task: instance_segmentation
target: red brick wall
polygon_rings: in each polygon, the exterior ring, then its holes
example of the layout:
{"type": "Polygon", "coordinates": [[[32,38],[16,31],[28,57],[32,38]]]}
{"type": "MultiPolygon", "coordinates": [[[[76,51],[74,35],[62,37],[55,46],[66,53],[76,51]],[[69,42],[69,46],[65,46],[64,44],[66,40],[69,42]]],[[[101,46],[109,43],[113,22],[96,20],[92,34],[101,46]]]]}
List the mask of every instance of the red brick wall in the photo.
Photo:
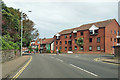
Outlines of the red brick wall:
{"type": "MultiPolygon", "coordinates": [[[[84,38],[84,43],[83,48],[84,46],[84,52],[89,52],[89,46],[93,46],[91,47],[93,48],[91,52],[94,52],[92,51],[97,52],[104,52],[104,40],[105,42],[104,37],[104,28],[100,28],[98,32],[99,32],[98,35],[91,35],[89,34],[89,30],[81,31],[79,31],[77,32],[77,36],[78,37],[74,38],[74,33],[70,33],[70,34],[65,34],[60,36],[60,40],[57,40],[56,39],[56,37],[53,38],[55,38],[54,42],[55,41],[54,45],[55,45],[54,49],[56,52],[56,48],[57,46],[60,51],[60,47],[61,45],[62,49],[61,52],[67,53],[66,52],[70,50],[69,49],[70,45],[72,48],[72,51],[77,52],[80,50],[80,46],[79,46],[75,43],[75,39],[81,38],[80,37],[84,38]],[[100,43],[97,43],[97,37],[100,37],[101,39],[100,43]],[[103,50],[97,51],[97,46],[101,46],[101,49],[103,50]],[[72,40],[72,45],[71,45],[68,44],[68,40],[72,40]],[[89,38],[92,38],[93,39],[91,44],[90,42],[89,44],[89,38]],[[81,37],[81,32],[83,32],[84,35],[82,36],[81,37]],[[72,38],[69,38],[69,35],[71,34],[72,36],[72,38]],[[62,46],[61,44],[60,46],[60,41],[62,41],[62,46]],[[77,50],[75,50],[75,46],[77,46],[77,50]],[[56,40],[57,42],[58,41],[58,45],[56,45],[56,40]],[[65,51],[65,47],[67,47],[67,50],[65,51]],[[65,35],[67,35],[67,38],[65,38],[65,35]],[[67,44],[65,44],[65,41],[67,41],[67,44]]],[[[82,50],[81,52],[83,52],[82,50]]]]}
{"type": "Polygon", "coordinates": [[[88,30],[83,33],[85,33],[84,38],[84,50],[85,52],[89,51],[89,45],[90,46],[92,46],[92,51],[90,51],[91,52],[95,51],[93,52],[104,52],[104,28],[100,28],[98,31],[98,35],[91,35],[89,34],[89,30],[88,30]],[[100,46],[101,48],[101,50],[99,51],[97,51],[97,46],[100,46]],[[100,37],[100,43],[97,42],[97,38],[100,37]],[[92,38],[92,43],[89,42],[89,38],[92,38]]]}
{"type": "Polygon", "coordinates": [[[115,47],[117,43],[117,38],[116,38],[118,30],[118,26],[119,27],[117,22],[115,20],[111,22],[105,29],[105,52],[107,53],[111,53],[111,55],[114,51],[114,48],[111,47],[113,47],[113,43],[115,47]],[[114,37],[116,40],[116,42],[113,42],[114,37]],[[116,34],[113,32],[116,31],[116,34]],[[112,29],[112,33],[111,31],[112,29]],[[112,38],[112,42],[111,40],[112,38]]]}
{"type": "MultiPolygon", "coordinates": [[[[54,37],[54,50],[56,53],[56,47],[58,47],[59,51],[61,46],[62,48],[61,52],[64,53],[66,53],[68,50],[70,46],[72,47],[72,51],[76,53],[102,53],[100,54],[105,53],[109,54],[113,52],[113,48],[111,48],[113,45],[113,39],[112,40],[111,42],[111,38],[113,38],[114,29],[115,31],[116,29],[116,35],[115,33],[114,38],[116,38],[118,30],[118,24],[115,20],[113,21],[108,25],[107,25],[106,29],[103,25],[103,28],[99,28],[98,33],[97,35],[91,35],[89,34],[89,30],[79,31],[77,32],[77,36],[78,37],[74,38],[74,33],[71,33],[67,34],[61,35],[59,40],[56,40],[56,37],[54,37]],[[80,37],[84,38],[84,42],[83,47],[84,47],[84,51],[80,51],[80,46],[79,46],[75,43],[75,39],[81,38],[80,37]],[[70,40],[69,35],[71,34],[72,36],[71,41],[72,39],[72,45],[71,45],[68,44],[68,40],[70,40]],[[101,48],[101,50],[99,51],[97,50],[97,46],[100,46],[101,48]],[[97,42],[97,38],[100,37],[101,41],[100,39],[100,43],[97,42]],[[89,51],[89,46],[92,46],[92,51],[89,51]],[[92,38],[92,43],[89,42],[89,38],[92,38]],[[84,32],[82,33],[85,35],[81,36],[81,33],[79,32],[84,32]],[[77,50],[73,49],[76,47],[74,46],[77,46],[77,50]],[[60,45],[60,41],[62,41],[62,45],[60,45]],[[58,43],[56,46],[56,41],[58,41],[58,43]],[[65,47],[67,47],[67,49],[65,52],[65,47]],[[65,38],[65,35],[67,35],[67,38],[65,38]],[[67,41],[67,44],[65,44],[65,41],[67,41]],[[112,34],[111,32],[112,29],[112,34]]],[[[118,44],[117,43],[117,38],[115,43],[114,41],[114,45],[118,44]]],[[[120,26],[119,28],[119,33],[120,31],[120,26]]]]}
{"type": "Polygon", "coordinates": [[[61,52],[67,53],[66,52],[68,51],[68,47],[70,47],[69,43],[68,45],[68,40],[70,40],[69,36],[70,34],[64,34],[64,35],[61,35],[59,41],[58,39],[57,41],[55,36],[54,38],[54,50],[56,53],[56,48],[57,46],[59,51],[60,49],[61,46],[62,48],[61,52]],[[62,41],[62,45],[60,45],[60,41],[62,41]],[[67,50],[65,52],[65,47],[67,47],[67,50]],[[67,36],[67,38],[65,38],[65,35],[68,35],[67,36]],[[56,46],[56,40],[58,43],[56,46]],[[67,41],[67,44],[65,44],[65,41],[67,41]]]}

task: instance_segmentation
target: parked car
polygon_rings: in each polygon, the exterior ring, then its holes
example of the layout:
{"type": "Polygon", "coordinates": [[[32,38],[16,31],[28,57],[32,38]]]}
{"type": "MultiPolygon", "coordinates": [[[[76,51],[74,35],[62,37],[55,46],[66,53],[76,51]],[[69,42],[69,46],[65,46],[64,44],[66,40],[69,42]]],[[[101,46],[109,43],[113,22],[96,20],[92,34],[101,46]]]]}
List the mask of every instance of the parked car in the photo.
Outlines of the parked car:
{"type": "Polygon", "coordinates": [[[22,55],[29,55],[30,54],[29,51],[24,51],[23,50],[22,55]]]}

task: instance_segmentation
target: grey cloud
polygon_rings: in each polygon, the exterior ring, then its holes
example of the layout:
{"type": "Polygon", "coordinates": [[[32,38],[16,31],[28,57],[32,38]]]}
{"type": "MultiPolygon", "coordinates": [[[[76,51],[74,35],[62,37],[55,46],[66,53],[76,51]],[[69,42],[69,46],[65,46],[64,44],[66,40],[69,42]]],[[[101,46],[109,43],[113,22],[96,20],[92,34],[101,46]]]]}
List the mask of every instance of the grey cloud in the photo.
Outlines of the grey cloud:
{"type": "Polygon", "coordinates": [[[53,37],[53,35],[62,30],[70,28],[77,27],[83,24],[92,23],[90,22],[95,22],[108,19],[115,18],[117,19],[117,2],[85,2],[53,2],[34,2],[28,1],[30,2],[22,1],[24,2],[19,1],[21,2],[14,2],[17,4],[12,3],[10,4],[17,8],[19,8],[27,10],[31,10],[33,12],[31,13],[27,13],[30,19],[32,19],[35,23],[36,24],[35,26],[39,31],[40,35],[41,33],[40,37],[53,37]]]}

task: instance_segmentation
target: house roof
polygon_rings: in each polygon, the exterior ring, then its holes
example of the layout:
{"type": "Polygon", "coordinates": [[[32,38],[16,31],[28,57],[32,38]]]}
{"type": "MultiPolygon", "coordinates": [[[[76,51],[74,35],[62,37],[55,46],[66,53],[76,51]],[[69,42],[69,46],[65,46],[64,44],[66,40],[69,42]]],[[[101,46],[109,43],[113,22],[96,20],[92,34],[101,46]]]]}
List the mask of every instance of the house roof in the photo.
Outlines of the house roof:
{"type": "Polygon", "coordinates": [[[83,30],[87,30],[88,29],[93,25],[94,25],[99,28],[104,27],[105,27],[109,24],[114,20],[116,19],[108,19],[110,20],[101,21],[93,23],[86,24],[82,25],[79,27],[68,29],[62,31],[57,34],[67,34],[71,33],[75,30],[78,31],[83,30]]]}
{"type": "MultiPolygon", "coordinates": [[[[53,43],[51,42],[55,39],[51,38],[47,38],[49,39],[42,39],[42,44],[46,44],[53,43]]],[[[40,41],[41,43],[41,39],[39,39],[40,41]]]]}

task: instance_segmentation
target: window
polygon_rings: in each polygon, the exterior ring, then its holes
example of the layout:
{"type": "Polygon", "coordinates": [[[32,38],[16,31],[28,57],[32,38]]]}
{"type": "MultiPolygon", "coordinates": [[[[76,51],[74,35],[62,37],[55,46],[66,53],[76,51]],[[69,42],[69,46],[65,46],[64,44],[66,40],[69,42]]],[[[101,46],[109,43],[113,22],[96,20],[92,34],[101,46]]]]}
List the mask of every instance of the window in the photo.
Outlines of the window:
{"type": "Polygon", "coordinates": [[[120,40],[118,39],[117,38],[117,43],[120,43],[120,40]]]}
{"type": "Polygon", "coordinates": [[[65,52],[67,49],[67,47],[65,47],[65,52]]]}
{"type": "Polygon", "coordinates": [[[98,34],[98,30],[95,30],[95,34],[98,34]]]}
{"type": "Polygon", "coordinates": [[[38,45],[40,42],[41,41],[38,41],[38,45]]]}
{"type": "Polygon", "coordinates": [[[114,34],[116,34],[116,30],[114,30],[114,34]]]}
{"type": "Polygon", "coordinates": [[[74,38],[76,38],[77,34],[78,33],[74,33],[74,38]]]}
{"type": "Polygon", "coordinates": [[[83,46],[82,47],[81,45],[80,50],[83,50],[83,46]]]}
{"type": "Polygon", "coordinates": [[[67,41],[65,41],[65,44],[67,44],[67,41]]]}
{"type": "Polygon", "coordinates": [[[100,37],[98,37],[97,40],[97,42],[100,42],[100,37]]]}
{"type": "Polygon", "coordinates": [[[67,38],[67,35],[65,35],[65,38],[67,38]]]}
{"type": "Polygon", "coordinates": [[[83,34],[83,32],[81,32],[81,37],[83,34]]]}
{"type": "Polygon", "coordinates": [[[92,46],[89,46],[89,51],[92,51],[92,46]]]}
{"type": "Polygon", "coordinates": [[[117,34],[118,36],[119,34],[119,30],[117,34]]]}
{"type": "Polygon", "coordinates": [[[62,47],[60,45],[60,50],[62,50],[62,47]]]}
{"type": "Polygon", "coordinates": [[[70,39],[68,42],[69,45],[72,45],[72,41],[70,39]]]}
{"type": "Polygon", "coordinates": [[[101,47],[99,46],[97,46],[97,50],[101,50],[101,47]]]}
{"type": "Polygon", "coordinates": [[[77,41],[77,39],[75,39],[75,44],[77,41]]]}
{"type": "Polygon", "coordinates": [[[72,35],[69,35],[69,38],[72,38],[72,35]]]}
{"type": "Polygon", "coordinates": [[[58,41],[56,41],[56,46],[58,43],[58,41]]]}
{"type": "Polygon", "coordinates": [[[89,38],[89,42],[92,42],[92,38],[89,38]]]}
{"type": "Polygon", "coordinates": [[[77,50],[77,46],[76,45],[74,49],[77,50]]]}
{"type": "Polygon", "coordinates": [[[114,42],[116,42],[116,38],[114,38],[114,42]]]}
{"type": "Polygon", "coordinates": [[[72,47],[69,47],[69,51],[72,51],[72,47]]]}
{"type": "Polygon", "coordinates": [[[62,41],[60,41],[60,46],[62,43],[62,41]]]}
{"type": "Polygon", "coordinates": [[[56,39],[60,39],[60,36],[56,36],[56,39]]]}
{"type": "Polygon", "coordinates": [[[93,30],[90,30],[90,34],[93,34],[93,30]]]}
{"type": "Polygon", "coordinates": [[[56,51],[58,48],[59,47],[56,47],[56,51]]]}

